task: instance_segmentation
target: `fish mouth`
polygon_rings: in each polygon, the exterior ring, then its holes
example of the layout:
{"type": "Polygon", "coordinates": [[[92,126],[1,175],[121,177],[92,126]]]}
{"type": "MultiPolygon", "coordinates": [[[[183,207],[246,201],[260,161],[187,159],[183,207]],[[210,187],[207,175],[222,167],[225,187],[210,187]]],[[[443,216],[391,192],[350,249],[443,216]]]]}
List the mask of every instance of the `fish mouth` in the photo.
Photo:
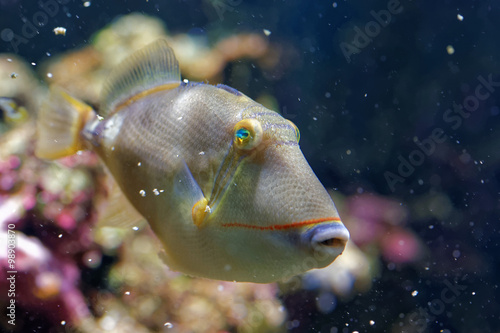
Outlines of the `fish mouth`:
{"type": "Polygon", "coordinates": [[[325,252],[338,255],[342,253],[350,237],[350,235],[348,231],[342,223],[332,221],[329,224],[328,222],[317,225],[311,228],[305,233],[302,236],[302,240],[306,246],[311,248],[315,251],[325,252]]]}

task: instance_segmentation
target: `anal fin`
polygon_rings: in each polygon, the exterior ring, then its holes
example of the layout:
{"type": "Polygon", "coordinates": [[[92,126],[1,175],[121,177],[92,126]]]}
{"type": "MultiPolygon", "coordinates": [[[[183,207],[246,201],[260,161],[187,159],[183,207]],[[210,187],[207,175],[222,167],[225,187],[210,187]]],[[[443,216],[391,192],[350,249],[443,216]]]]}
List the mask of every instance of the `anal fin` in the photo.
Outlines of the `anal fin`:
{"type": "Polygon", "coordinates": [[[99,217],[97,225],[99,227],[111,227],[125,229],[137,229],[143,227],[146,223],[145,218],[136,210],[123,193],[114,179],[110,172],[106,168],[106,171],[109,195],[105,203],[103,203],[99,210],[99,217]]]}

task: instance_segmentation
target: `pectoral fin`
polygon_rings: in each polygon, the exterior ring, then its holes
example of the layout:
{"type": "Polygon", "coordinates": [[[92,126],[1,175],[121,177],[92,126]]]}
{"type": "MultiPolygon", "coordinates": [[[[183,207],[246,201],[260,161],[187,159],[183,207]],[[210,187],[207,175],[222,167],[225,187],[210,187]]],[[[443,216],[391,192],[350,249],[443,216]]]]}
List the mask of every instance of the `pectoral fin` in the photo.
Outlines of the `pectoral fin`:
{"type": "Polygon", "coordinates": [[[210,208],[207,204],[208,202],[186,163],[183,161],[182,166],[174,179],[174,194],[179,203],[185,205],[191,213],[194,224],[199,227],[202,226],[206,216],[210,213],[210,208]]]}

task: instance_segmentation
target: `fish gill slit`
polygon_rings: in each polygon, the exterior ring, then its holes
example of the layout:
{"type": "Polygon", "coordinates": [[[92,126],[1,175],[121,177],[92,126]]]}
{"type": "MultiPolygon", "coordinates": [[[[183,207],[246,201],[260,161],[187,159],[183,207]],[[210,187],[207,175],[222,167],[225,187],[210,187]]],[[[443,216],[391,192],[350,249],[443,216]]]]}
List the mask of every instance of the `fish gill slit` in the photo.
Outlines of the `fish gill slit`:
{"type": "Polygon", "coordinates": [[[211,199],[210,201],[212,204],[218,202],[220,198],[228,187],[231,180],[232,179],[237,168],[244,156],[239,156],[239,159],[236,153],[234,156],[231,161],[231,163],[229,167],[225,173],[224,178],[221,179],[220,186],[218,186],[218,189],[213,200],[211,199]]]}
{"type": "Polygon", "coordinates": [[[233,165],[236,158],[236,154],[234,154],[234,148],[232,144],[231,145],[216,175],[213,188],[210,196],[208,205],[211,207],[213,203],[217,201],[222,189],[226,187],[222,185],[227,177],[233,165]]]}

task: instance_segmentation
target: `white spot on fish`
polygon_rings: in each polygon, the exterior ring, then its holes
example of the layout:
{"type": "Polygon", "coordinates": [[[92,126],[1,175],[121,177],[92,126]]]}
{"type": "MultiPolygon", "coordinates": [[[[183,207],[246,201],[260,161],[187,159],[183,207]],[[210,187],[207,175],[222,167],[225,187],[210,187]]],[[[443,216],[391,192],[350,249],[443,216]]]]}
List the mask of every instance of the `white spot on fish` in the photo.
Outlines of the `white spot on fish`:
{"type": "Polygon", "coordinates": [[[181,116],[176,119],[178,120],[182,120],[184,118],[181,116]]]}
{"type": "Polygon", "coordinates": [[[139,227],[137,226],[135,226],[131,228],[135,231],[139,230],[139,227]]]}
{"type": "Polygon", "coordinates": [[[205,152],[204,151],[200,151],[199,154],[200,155],[205,155],[205,152]]]}
{"type": "Polygon", "coordinates": [[[137,162],[139,163],[136,165],[140,167],[142,164],[141,162],[137,162]]]}
{"type": "Polygon", "coordinates": [[[173,326],[173,324],[169,322],[167,322],[163,325],[168,328],[172,328],[173,326]]]}
{"type": "Polygon", "coordinates": [[[154,188],[156,189],[153,189],[153,193],[157,196],[161,193],[157,190],[159,189],[154,188]]]}
{"type": "Polygon", "coordinates": [[[53,76],[53,74],[52,73],[48,73],[46,74],[48,78],[52,78],[53,76]]]}
{"type": "Polygon", "coordinates": [[[127,291],[123,294],[127,295],[130,295],[130,291],[127,291]]]}
{"type": "Polygon", "coordinates": [[[64,321],[61,321],[61,325],[64,326],[66,325],[66,321],[62,320],[64,321]]]}
{"type": "Polygon", "coordinates": [[[123,117],[124,116],[119,113],[106,120],[105,127],[104,132],[103,130],[104,145],[108,147],[112,146],[116,137],[120,131],[122,123],[123,123],[123,117]]]}
{"type": "Polygon", "coordinates": [[[145,198],[146,194],[145,190],[140,190],[139,193],[143,198],[144,196],[145,198]]]}

